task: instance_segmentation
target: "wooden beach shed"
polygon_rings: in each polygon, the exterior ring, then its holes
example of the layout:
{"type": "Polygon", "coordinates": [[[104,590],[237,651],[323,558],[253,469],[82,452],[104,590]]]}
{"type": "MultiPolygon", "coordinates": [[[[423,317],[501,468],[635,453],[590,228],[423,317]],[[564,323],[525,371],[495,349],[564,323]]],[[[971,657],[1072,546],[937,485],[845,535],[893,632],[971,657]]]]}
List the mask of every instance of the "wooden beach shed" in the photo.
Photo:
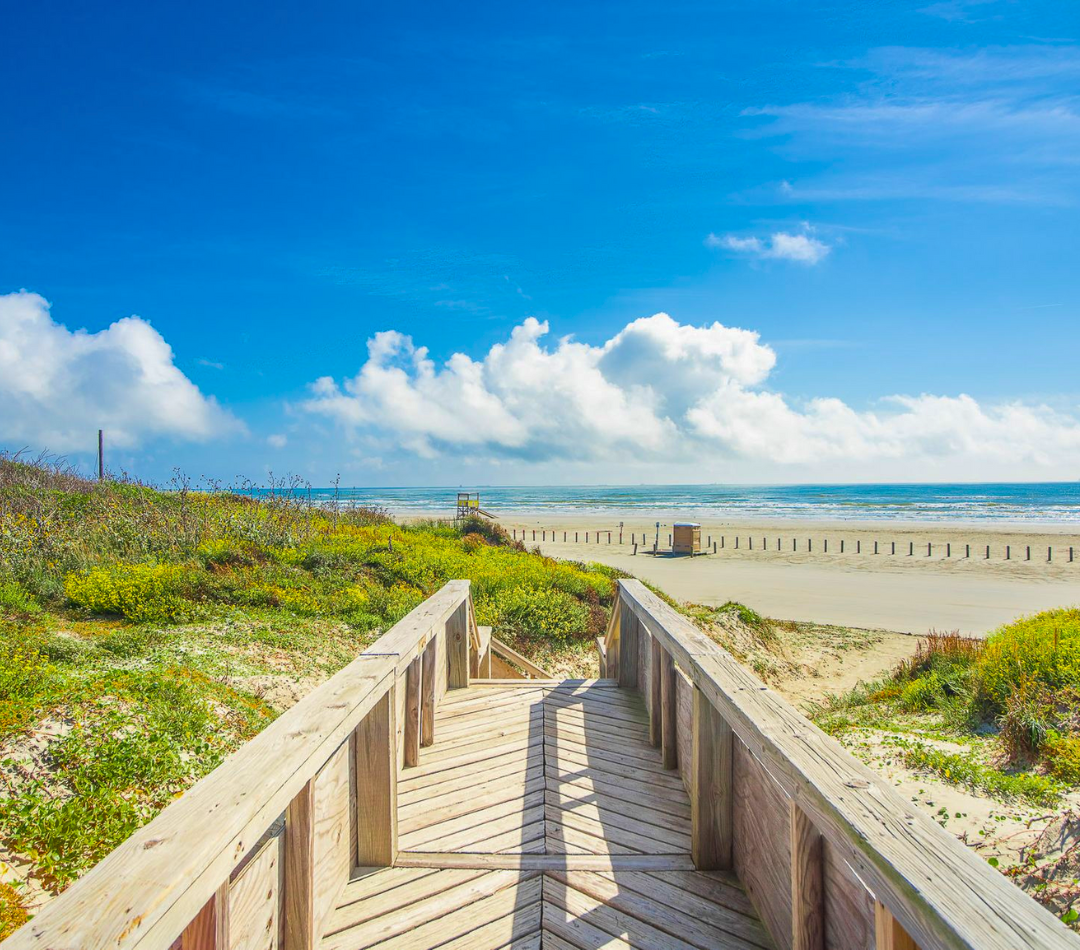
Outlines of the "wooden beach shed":
{"type": "Polygon", "coordinates": [[[673,525],[673,538],[672,551],[676,554],[688,554],[693,555],[701,552],[701,527],[699,523],[678,522],[673,525]]]}

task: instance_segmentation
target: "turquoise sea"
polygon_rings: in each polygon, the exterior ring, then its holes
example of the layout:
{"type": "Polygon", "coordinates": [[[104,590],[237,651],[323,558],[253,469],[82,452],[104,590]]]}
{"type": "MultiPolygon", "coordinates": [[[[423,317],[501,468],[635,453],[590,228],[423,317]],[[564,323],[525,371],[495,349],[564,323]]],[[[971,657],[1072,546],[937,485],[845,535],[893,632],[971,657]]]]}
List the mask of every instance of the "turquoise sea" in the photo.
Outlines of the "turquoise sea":
{"type": "MultiPolygon", "coordinates": [[[[1080,523],[1080,482],[1052,483],[796,485],[676,485],[531,487],[461,486],[460,490],[479,491],[481,506],[499,516],[510,516],[527,513],[629,516],[660,512],[693,512],[697,518],[737,519],[774,518],[868,521],[897,520],[938,522],[1000,521],[1051,524],[1080,523]]],[[[381,506],[394,512],[449,511],[454,507],[458,486],[409,488],[314,488],[297,490],[317,505],[337,501],[345,505],[381,506]]]]}

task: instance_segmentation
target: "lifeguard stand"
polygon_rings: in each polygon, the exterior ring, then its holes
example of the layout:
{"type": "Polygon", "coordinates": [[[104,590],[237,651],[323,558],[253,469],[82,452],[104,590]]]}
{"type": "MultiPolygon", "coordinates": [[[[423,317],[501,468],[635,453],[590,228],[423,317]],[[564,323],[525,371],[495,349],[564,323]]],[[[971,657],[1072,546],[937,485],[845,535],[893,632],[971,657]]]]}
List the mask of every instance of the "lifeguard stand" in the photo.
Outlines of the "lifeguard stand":
{"type": "Polygon", "coordinates": [[[461,492],[457,492],[457,499],[456,520],[464,520],[470,517],[473,517],[481,511],[479,497],[479,493],[461,492]]]}

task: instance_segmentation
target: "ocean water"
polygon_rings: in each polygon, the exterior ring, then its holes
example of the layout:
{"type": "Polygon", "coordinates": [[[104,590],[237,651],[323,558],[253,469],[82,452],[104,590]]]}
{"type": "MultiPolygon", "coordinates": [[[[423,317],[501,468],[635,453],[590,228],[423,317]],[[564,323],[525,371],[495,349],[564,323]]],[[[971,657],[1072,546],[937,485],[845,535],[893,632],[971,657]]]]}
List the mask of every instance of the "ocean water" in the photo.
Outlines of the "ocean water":
{"type": "MultiPolygon", "coordinates": [[[[1080,524],[1080,482],[1056,483],[796,485],[676,485],[508,487],[462,486],[461,490],[479,491],[481,507],[501,517],[533,513],[556,514],[645,516],[652,512],[693,514],[696,518],[737,519],[775,518],[867,521],[896,520],[931,522],[1017,522],[1047,524],[1080,524]]],[[[451,511],[456,503],[456,487],[416,488],[315,488],[298,491],[316,504],[328,504],[336,498],[343,505],[384,507],[394,512],[451,511]]]]}

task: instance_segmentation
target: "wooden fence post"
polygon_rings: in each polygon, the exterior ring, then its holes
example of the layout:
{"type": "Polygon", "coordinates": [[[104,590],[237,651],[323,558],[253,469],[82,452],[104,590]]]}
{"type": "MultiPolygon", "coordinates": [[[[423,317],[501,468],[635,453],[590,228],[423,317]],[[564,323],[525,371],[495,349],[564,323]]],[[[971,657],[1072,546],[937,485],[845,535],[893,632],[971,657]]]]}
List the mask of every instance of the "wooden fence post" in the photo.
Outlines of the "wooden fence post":
{"type": "Polygon", "coordinates": [[[662,700],[661,673],[663,648],[655,637],[651,637],[651,647],[649,677],[650,718],[650,742],[655,747],[660,747],[662,742],[663,705],[662,700]]]}
{"type": "Polygon", "coordinates": [[[452,689],[469,687],[469,658],[468,601],[463,601],[446,622],[446,647],[448,658],[448,687],[452,689]]]}
{"type": "Polygon", "coordinates": [[[824,857],[822,837],[793,798],[789,803],[790,821],[792,911],[792,950],[824,950],[824,857]]]}
{"type": "Polygon", "coordinates": [[[919,950],[915,942],[894,917],[884,904],[875,900],[875,928],[876,950],[919,950]]]}
{"type": "Polygon", "coordinates": [[[286,810],[283,913],[284,927],[284,950],[314,950],[316,941],[314,911],[314,780],[309,780],[289,804],[286,810]]]}
{"type": "Polygon", "coordinates": [[[677,713],[676,672],[673,658],[668,650],[661,648],[661,689],[662,721],[662,740],[661,744],[663,764],[666,769],[675,769],[678,764],[677,735],[677,713]]]}
{"type": "Polygon", "coordinates": [[[714,709],[700,689],[695,686],[693,692],[691,787],[692,857],[697,870],[727,870],[732,867],[733,835],[733,733],[727,721],[714,709]]]}
{"type": "Polygon", "coordinates": [[[420,732],[420,745],[425,748],[434,744],[434,726],[436,691],[436,674],[437,638],[433,637],[429,642],[421,655],[422,659],[420,732]]]}
{"type": "Polygon", "coordinates": [[[421,709],[421,676],[422,656],[417,656],[408,664],[405,674],[405,705],[404,740],[403,765],[407,767],[412,767],[418,765],[421,733],[420,723],[421,709]]]}
{"type": "Polygon", "coordinates": [[[355,749],[357,854],[356,861],[358,867],[392,866],[397,859],[397,741],[395,688],[389,690],[362,720],[355,732],[355,749]]]}
{"type": "Polygon", "coordinates": [[[229,950],[229,882],[226,880],[183,931],[180,943],[181,950],[229,950]]]}

